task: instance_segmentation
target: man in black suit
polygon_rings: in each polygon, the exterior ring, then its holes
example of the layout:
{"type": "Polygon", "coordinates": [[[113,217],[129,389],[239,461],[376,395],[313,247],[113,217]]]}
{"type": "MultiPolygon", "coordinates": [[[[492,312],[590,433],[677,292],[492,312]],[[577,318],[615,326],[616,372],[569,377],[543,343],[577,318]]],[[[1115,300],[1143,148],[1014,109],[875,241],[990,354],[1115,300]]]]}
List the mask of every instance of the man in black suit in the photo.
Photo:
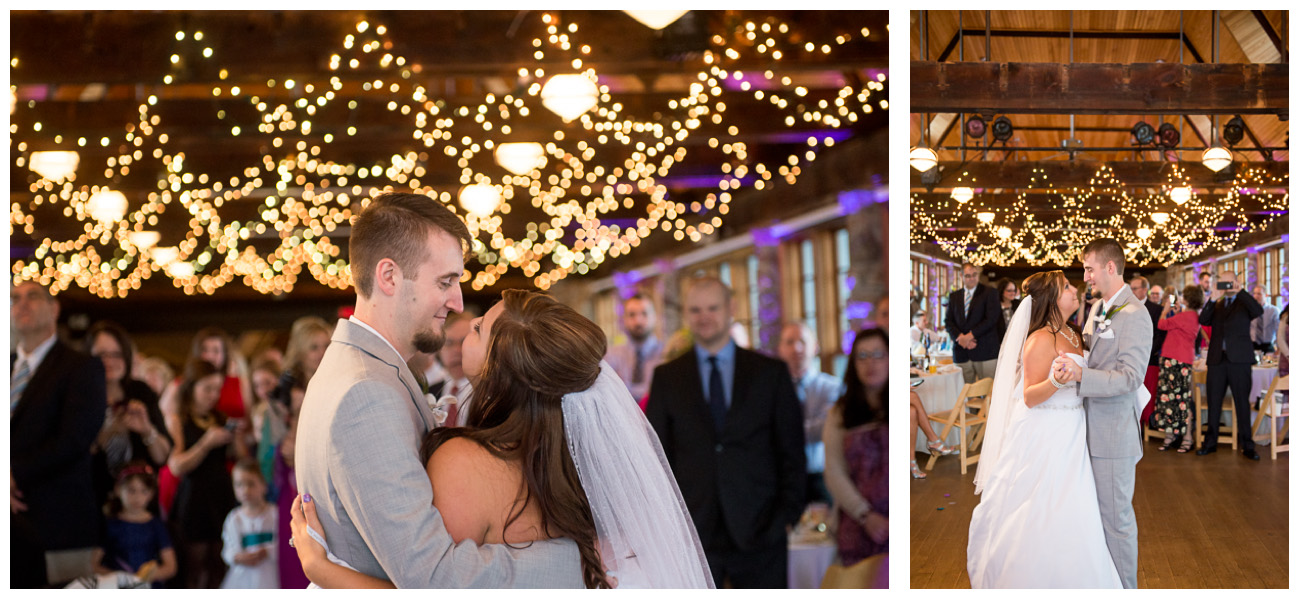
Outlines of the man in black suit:
{"type": "Polygon", "coordinates": [[[96,506],[90,450],[106,416],[105,378],[102,363],[60,341],[56,334],[59,305],[45,288],[29,280],[11,288],[11,321],[18,350],[11,360],[11,568],[13,587],[39,587],[64,581],[46,581],[46,554],[69,550],[86,550],[99,545],[100,507],[96,506]]]}
{"type": "MultiPolygon", "coordinates": [[[[1153,328],[1153,340],[1150,358],[1144,380],[1144,385],[1153,397],[1147,408],[1153,407],[1157,394],[1158,377],[1161,352],[1166,334],[1158,325],[1162,311],[1162,307],[1149,293],[1151,287],[1148,280],[1140,275],[1135,275],[1130,281],[1130,288],[1136,298],[1143,303],[1152,320],[1153,328]]],[[[1143,411],[1143,423],[1150,414],[1150,411],[1143,411]]]]}
{"type": "Polygon", "coordinates": [[[1237,422],[1239,442],[1244,456],[1252,460],[1259,460],[1252,437],[1249,402],[1249,395],[1252,385],[1251,368],[1254,363],[1254,349],[1250,334],[1250,321],[1263,313],[1261,305],[1250,294],[1239,293],[1242,289],[1234,271],[1225,270],[1220,273],[1213,300],[1204,304],[1198,322],[1212,327],[1207,357],[1208,432],[1204,446],[1197,452],[1198,456],[1216,452],[1223,401],[1226,389],[1230,386],[1234,399],[1234,411],[1237,422]]]}
{"type": "Polygon", "coordinates": [[[803,417],[788,369],[779,361],[738,347],[729,335],[732,322],[732,292],[715,278],[694,279],[683,300],[687,323],[694,340],[693,350],[655,369],[645,413],[658,435],[701,540],[716,584],[721,588],[728,579],[733,588],[785,588],[787,584],[787,528],[797,523],[803,510],[805,475],[803,417]]]}
{"type": "Polygon", "coordinates": [[[979,283],[980,269],[971,263],[964,263],[962,267],[963,288],[954,291],[949,295],[945,321],[945,327],[954,343],[953,352],[953,362],[961,368],[965,382],[972,383],[980,379],[994,376],[1001,341],[998,327],[1002,314],[999,300],[992,288],[979,283]]]}

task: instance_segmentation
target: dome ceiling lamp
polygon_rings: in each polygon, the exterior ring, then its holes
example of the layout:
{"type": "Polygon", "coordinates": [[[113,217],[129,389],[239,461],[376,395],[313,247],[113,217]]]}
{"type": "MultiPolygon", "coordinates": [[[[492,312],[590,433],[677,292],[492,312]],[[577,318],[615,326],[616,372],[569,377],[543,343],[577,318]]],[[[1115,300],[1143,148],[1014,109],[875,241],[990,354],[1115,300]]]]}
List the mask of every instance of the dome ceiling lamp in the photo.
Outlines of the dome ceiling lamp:
{"type": "Polygon", "coordinates": [[[526,175],[537,169],[543,168],[546,164],[545,150],[540,143],[532,142],[509,142],[498,144],[494,151],[494,157],[498,165],[515,175],[521,176],[526,175]]]}
{"type": "Polygon", "coordinates": [[[560,116],[567,124],[594,108],[598,103],[600,92],[595,83],[588,76],[581,74],[563,74],[552,76],[540,91],[543,106],[560,116]]]}
{"type": "Polygon", "coordinates": [[[460,191],[458,197],[460,206],[469,213],[479,218],[484,218],[493,214],[501,205],[503,200],[500,192],[494,185],[472,184],[463,187],[460,191]]]}
{"type": "Polygon", "coordinates": [[[642,24],[654,30],[661,30],[676,21],[690,10],[624,10],[623,12],[627,14],[642,24]]]}
{"type": "Polygon", "coordinates": [[[63,181],[69,179],[74,175],[79,163],[79,154],[74,151],[38,151],[31,154],[29,166],[31,170],[35,172],[45,179],[52,181],[63,181]]]}

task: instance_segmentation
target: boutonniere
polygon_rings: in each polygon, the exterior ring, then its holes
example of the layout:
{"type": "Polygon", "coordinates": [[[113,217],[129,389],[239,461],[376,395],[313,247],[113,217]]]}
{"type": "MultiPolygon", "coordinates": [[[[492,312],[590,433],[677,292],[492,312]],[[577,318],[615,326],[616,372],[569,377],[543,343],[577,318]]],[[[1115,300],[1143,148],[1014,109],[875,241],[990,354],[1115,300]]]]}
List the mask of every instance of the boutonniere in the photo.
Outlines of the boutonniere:
{"type": "Polygon", "coordinates": [[[449,414],[449,408],[458,404],[458,400],[455,396],[449,395],[440,397],[436,397],[431,393],[426,393],[425,397],[435,421],[436,426],[443,426],[447,421],[449,414]]]}
{"type": "Polygon", "coordinates": [[[1113,316],[1118,313],[1129,304],[1125,303],[1111,308],[1103,314],[1093,318],[1096,323],[1096,333],[1100,338],[1109,339],[1114,338],[1114,332],[1109,329],[1112,323],[1113,316]]]}

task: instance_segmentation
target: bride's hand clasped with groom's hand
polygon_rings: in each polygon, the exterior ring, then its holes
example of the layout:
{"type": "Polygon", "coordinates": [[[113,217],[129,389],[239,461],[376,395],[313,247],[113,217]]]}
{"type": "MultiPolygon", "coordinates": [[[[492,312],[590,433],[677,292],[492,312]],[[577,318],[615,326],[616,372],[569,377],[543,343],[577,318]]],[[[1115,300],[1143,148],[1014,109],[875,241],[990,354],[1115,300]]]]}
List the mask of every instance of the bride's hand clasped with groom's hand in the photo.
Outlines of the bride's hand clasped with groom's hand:
{"type": "Polygon", "coordinates": [[[1053,376],[1058,383],[1072,383],[1081,379],[1081,367],[1063,351],[1058,351],[1058,357],[1053,361],[1052,370],[1053,376]]]}

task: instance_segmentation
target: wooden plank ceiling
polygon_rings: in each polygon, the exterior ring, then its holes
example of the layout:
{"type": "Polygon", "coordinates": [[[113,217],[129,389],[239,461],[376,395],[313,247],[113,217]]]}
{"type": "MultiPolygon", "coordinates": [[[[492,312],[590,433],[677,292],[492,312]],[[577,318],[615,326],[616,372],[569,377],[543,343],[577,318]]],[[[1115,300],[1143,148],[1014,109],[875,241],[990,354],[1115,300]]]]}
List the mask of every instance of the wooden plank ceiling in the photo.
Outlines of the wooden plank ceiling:
{"type": "MultiPolygon", "coordinates": [[[[1045,214],[1061,214],[1070,188],[1091,189],[1101,166],[1108,164],[1122,185],[1115,191],[1126,195],[1092,212],[1096,219],[1141,213],[1136,207],[1167,192],[1172,165],[1182,160],[1182,175],[1202,197],[1221,195],[1234,185],[1233,173],[1260,172],[1271,192],[1285,195],[1289,158],[1286,40],[1289,23],[1285,11],[1222,11],[1215,61],[1213,11],[965,11],[923,11],[911,11],[912,113],[910,117],[910,146],[918,145],[928,122],[930,147],[937,151],[942,176],[910,170],[915,205],[940,214],[952,188],[976,182],[977,196],[991,206],[1011,207],[1019,195],[1044,198],[1027,204],[1043,209],[1045,214]],[[1200,165],[1201,153],[1210,143],[1214,117],[1220,132],[1229,119],[1239,114],[1245,124],[1244,138],[1234,145],[1234,166],[1219,175],[1200,165]],[[1182,136],[1177,151],[1135,147],[1133,129],[1136,123],[1172,124],[1182,136]],[[1009,118],[1015,131],[1004,147],[987,135],[981,140],[962,137],[963,121],[981,113],[990,127],[997,116],[1009,118]]],[[[1250,195],[1238,195],[1244,213],[1238,219],[1269,213],[1268,202],[1254,203],[1250,195]]],[[[978,230],[973,214],[967,223],[946,222],[951,234],[978,230]]]]}
{"type": "MultiPolygon", "coordinates": [[[[478,107],[487,96],[529,98],[529,117],[515,115],[509,135],[496,134],[496,141],[551,141],[562,135],[572,147],[598,146],[601,133],[562,121],[527,92],[539,67],[548,75],[574,71],[572,57],[584,57],[582,67],[593,67],[611,96],[599,106],[643,123],[668,123],[685,112],[676,103],[699,85],[706,52],[740,48],[738,56],[719,58],[736,78],[725,83],[715,101],[727,104],[721,125],[702,117],[701,133],[681,141],[686,154],[658,179],[674,202],[689,206],[727,190],[719,186],[740,164],[789,168],[792,154],[805,166],[810,137],[817,139],[817,151],[831,152],[885,126],[885,109],[836,127],[820,122],[784,118],[791,113],[754,94],[762,89],[816,110],[821,102],[834,103],[846,87],[856,92],[887,73],[887,17],[885,11],[694,11],[660,32],[614,11],[486,11],[152,11],[14,11],[10,13],[11,80],[16,92],[11,145],[11,202],[38,218],[31,234],[19,222],[10,241],[14,260],[31,256],[43,239],[66,240],[79,235],[83,222],[57,218],[62,206],[30,206],[37,176],[19,163],[34,150],[75,149],[81,154],[76,186],[110,185],[126,194],[134,209],[168,177],[161,161],[136,161],[128,175],[110,165],[124,131],[136,126],[140,107],[152,97],[168,153],[184,153],[186,172],[205,174],[211,182],[243,177],[267,157],[292,157],[299,138],[317,146],[326,133],[335,139],[320,156],[340,165],[389,165],[394,155],[418,154],[422,185],[454,194],[464,182],[458,160],[413,138],[412,116],[391,108],[398,95],[386,91],[390,83],[419,84],[439,108],[478,107]],[[311,97],[331,88],[337,96],[311,117],[311,133],[260,134],[255,97],[273,107],[311,97]],[[386,54],[407,59],[403,66],[347,68],[351,53],[340,48],[344,38],[371,39],[380,24],[385,28],[371,58],[386,54]],[[574,42],[569,51],[559,51],[547,39],[549,18],[574,42]],[[754,51],[766,36],[780,38],[764,52],[754,51]],[[746,38],[746,23],[758,24],[756,39],[746,38]],[[329,68],[335,54],[343,55],[341,69],[329,68]],[[745,144],[740,160],[731,145],[745,144]],[[361,20],[369,25],[365,36],[357,31],[361,20]],[[272,142],[283,135],[283,149],[272,142]]],[[[286,195],[271,178],[222,207],[224,222],[256,220],[266,198],[286,195]]],[[[601,217],[603,223],[634,227],[647,213],[648,195],[634,189],[601,217]]],[[[591,271],[595,277],[681,243],[659,231],[638,248],[591,271]]],[[[518,195],[501,228],[519,240],[527,224],[551,218],[518,195]]],[[[780,218],[800,211],[797,201],[735,211],[749,220],[780,218]]],[[[450,140],[484,133],[481,124],[465,117],[446,133],[450,140]]],[[[184,218],[159,222],[164,240],[184,235],[184,218]]],[[[532,279],[511,268],[497,286],[532,286],[532,279]]],[[[720,214],[711,206],[682,216],[691,224],[707,223],[720,214]]],[[[147,281],[146,290],[173,296],[178,292],[160,276],[147,281]]],[[[503,173],[483,151],[473,167],[499,178],[503,173]]],[[[311,282],[304,269],[297,293],[337,294],[311,282]]],[[[605,169],[623,166],[634,150],[625,147],[605,169]]],[[[748,223],[724,218],[725,231],[744,231],[748,223]]],[[[331,236],[346,257],[346,228],[331,236]]],[[[365,185],[408,187],[378,176],[365,185]]],[[[241,297],[257,297],[236,281],[225,288],[242,288],[241,297]]],[[[788,185],[775,176],[766,189],[788,185]]],[[[752,171],[743,178],[748,187],[758,176],[752,171]]],[[[264,243],[279,243],[273,230],[264,243]]]]}

